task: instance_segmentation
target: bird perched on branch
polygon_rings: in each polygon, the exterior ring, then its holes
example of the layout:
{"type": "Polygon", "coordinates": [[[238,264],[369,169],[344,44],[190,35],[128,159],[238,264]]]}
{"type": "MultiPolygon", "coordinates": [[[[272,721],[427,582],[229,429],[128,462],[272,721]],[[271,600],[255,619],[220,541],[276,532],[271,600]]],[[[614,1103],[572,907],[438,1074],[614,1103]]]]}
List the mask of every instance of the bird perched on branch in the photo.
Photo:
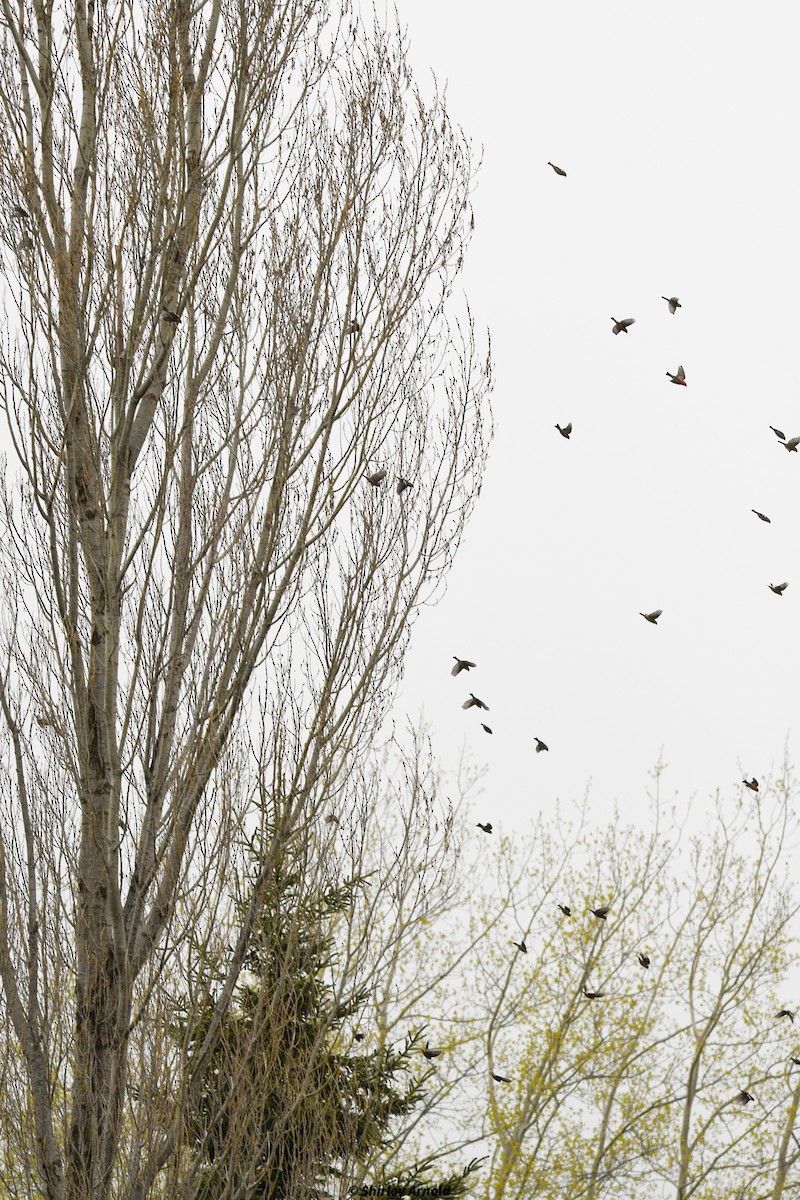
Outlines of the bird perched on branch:
{"type": "Polygon", "coordinates": [[[772,523],[769,517],[762,513],[757,510],[751,510],[760,520],[766,523],[772,523]]]}
{"type": "Polygon", "coordinates": [[[547,165],[550,165],[554,172],[558,175],[562,177],[566,177],[567,173],[562,169],[553,163],[548,161],[547,165]]]}
{"type": "Polygon", "coordinates": [[[345,328],[345,335],[351,337],[357,335],[361,329],[360,323],[357,320],[351,319],[345,328]]]}
{"type": "Polygon", "coordinates": [[[527,947],[524,938],[520,943],[512,942],[513,945],[515,945],[520,953],[527,954],[527,947]]]}
{"type": "Polygon", "coordinates": [[[455,660],[455,664],[451,670],[451,675],[456,676],[462,671],[466,670],[467,671],[476,667],[476,664],[470,660],[464,660],[460,659],[456,656],[453,656],[455,660]]]}
{"type": "Polygon", "coordinates": [[[605,921],[610,908],[607,906],[605,907],[601,907],[594,909],[588,909],[597,919],[605,921]]]}
{"type": "Polygon", "coordinates": [[[428,1041],[426,1041],[425,1046],[421,1051],[426,1059],[431,1060],[441,1055],[442,1051],[438,1050],[430,1049],[428,1041]]]}
{"type": "Polygon", "coordinates": [[[562,905],[561,903],[557,903],[558,907],[564,916],[570,917],[572,915],[571,911],[571,907],[567,905],[562,905]]]}
{"type": "Polygon", "coordinates": [[[795,1014],[793,1010],[782,1009],[775,1014],[775,1019],[789,1018],[791,1023],[794,1023],[794,1018],[795,1014]]]}
{"type": "Polygon", "coordinates": [[[627,334],[629,326],[635,323],[635,318],[626,318],[618,321],[618,320],[612,317],[611,319],[614,324],[612,330],[612,332],[616,335],[623,331],[627,334]]]}
{"type": "Polygon", "coordinates": [[[542,740],[535,736],[535,752],[538,753],[549,751],[549,747],[542,740]]]}
{"type": "Polygon", "coordinates": [[[585,988],[582,988],[583,992],[585,998],[589,1000],[593,1000],[604,997],[605,993],[600,993],[589,991],[585,988]]]}
{"type": "Polygon", "coordinates": [[[678,308],[682,307],[677,297],[668,298],[662,295],[662,297],[668,304],[670,312],[673,316],[678,308]]]}
{"type": "Polygon", "coordinates": [[[477,827],[487,834],[492,834],[493,826],[491,822],[483,823],[477,823],[477,827]]]}
{"type": "Polygon", "coordinates": [[[680,364],[677,373],[674,375],[667,371],[666,374],[670,379],[673,384],[687,386],[686,383],[684,367],[680,364]]]}
{"type": "Polygon", "coordinates": [[[800,1066],[800,1058],[794,1057],[795,1056],[790,1056],[790,1061],[794,1064],[798,1066],[800,1066]]]}
{"type": "Polygon", "coordinates": [[[784,582],[777,585],[770,584],[768,585],[771,591],[775,594],[781,596],[788,586],[788,582],[784,582]]]}
{"type": "Polygon", "coordinates": [[[640,952],[637,956],[639,964],[645,969],[649,969],[651,961],[648,955],[640,952]]]}
{"type": "Polygon", "coordinates": [[[741,782],[748,788],[754,792],[758,792],[759,786],[757,779],[754,777],[750,780],[745,779],[741,782]]]}
{"type": "Polygon", "coordinates": [[[572,430],[572,422],[568,422],[563,428],[558,423],[554,426],[565,439],[569,440],[572,430]]]}
{"type": "Polygon", "coordinates": [[[477,707],[483,710],[489,711],[489,706],[483,701],[472,694],[471,693],[469,699],[462,704],[462,709],[467,710],[473,707],[477,707]]]}
{"type": "Polygon", "coordinates": [[[644,618],[645,620],[654,625],[656,625],[659,617],[662,615],[663,610],[655,610],[649,613],[640,613],[644,618]]]}
{"type": "Polygon", "coordinates": [[[166,308],[162,308],[161,314],[161,318],[167,323],[175,325],[179,324],[181,320],[181,315],[166,308]]]}
{"type": "Polygon", "coordinates": [[[402,495],[404,491],[413,487],[413,483],[400,475],[396,487],[396,491],[398,495],[402,495]]]}
{"type": "Polygon", "coordinates": [[[492,1077],[495,1081],[503,1083],[510,1083],[513,1081],[508,1077],[492,1072],[492,1077]]]}
{"type": "Polygon", "coordinates": [[[387,475],[387,471],[385,469],[381,469],[373,473],[366,475],[366,479],[369,484],[375,488],[378,488],[387,475]]]}

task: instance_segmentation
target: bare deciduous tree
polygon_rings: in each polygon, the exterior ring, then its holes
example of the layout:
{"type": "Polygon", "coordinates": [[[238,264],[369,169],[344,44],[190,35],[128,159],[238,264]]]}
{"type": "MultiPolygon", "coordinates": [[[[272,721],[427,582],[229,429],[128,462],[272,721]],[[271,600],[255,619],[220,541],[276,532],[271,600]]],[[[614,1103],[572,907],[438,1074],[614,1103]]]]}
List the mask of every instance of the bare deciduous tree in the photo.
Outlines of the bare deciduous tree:
{"type": "Polygon", "coordinates": [[[131,1047],[167,1062],[170,998],[180,978],[201,1011],[210,992],[191,980],[205,938],[228,917],[237,838],[263,819],[276,857],[290,841],[314,836],[325,812],[356,803],[360,767],[387,710],[415,610],[436,588],[452,558],[480,483],[488,438],[488,359],[476,353],[471,320],[447,318],[449,298],[468,234],[471,169],[468,147],[437,95],[427,104],[411,82],[400,34],[331,16],[325,3],[173,0],[165,5],[0,2],[0,191],[5,205],[3,271],[7,331],[2,356],[2,398],[17,468],[3,495],[1,704],[6,733],[0,850],[0,959],[10,1087],[21,1098],[17,1128],[6,1127],[17,1188],[55,1200],[147,1196],[167,1173],[177,1187],[185,1112],[195,1105],[254,932],[274,862],[269,855],[248,887],[204,1037],[178,1064],[173,1118],[149,1123],[130,1113],[125,1084],[131,1047]]]}

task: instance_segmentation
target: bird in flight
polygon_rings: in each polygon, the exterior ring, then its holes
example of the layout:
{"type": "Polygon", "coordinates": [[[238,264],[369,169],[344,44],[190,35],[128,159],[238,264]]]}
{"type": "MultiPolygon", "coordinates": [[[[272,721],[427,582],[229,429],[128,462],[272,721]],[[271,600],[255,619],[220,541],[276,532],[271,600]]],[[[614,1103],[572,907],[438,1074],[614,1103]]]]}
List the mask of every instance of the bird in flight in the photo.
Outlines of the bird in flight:
{"type": "Polygon", "coordinates": [[[635,323],[635,318],[626,318],[618,321],[618,320],[612,317],[611,319],[614,323],[612,330],[612,332],[616,335],[623,331],[627,334],[629,326],[635,323]]]}
{"type": "Polygon", "coordinates": [[[645,969],[649,969],[651,961],[648,955],[643,953],[639,953],[637,955],[639,964],[645,969]]]}
{"type": "Polygon", "coordinates": [[[381,469],[365,477],[367,481],[371,486],[378,488],[387,475],[387,471],[385,469],[381,469]]]}
{"type": "Polygon", "coordinates": [[[464,660],[460,659],[454,655],[455,663],[451,670],[451,675],[456,676],[463,670],[469,671],[471,669],[476,667],[475,663],[469,660],[464,660]]]}
{"type": "Polygon", "coordinates": [[[563,915],[568,917],[572,915],[571,912],[571,907],[567,905],[563,905],[560,903],[556,903],[563,915]]]}
{"type": "Polygon", "coordinates": [[[682,307],[677,297],[668,298],[662,295],[662,297],[668,304],[670,312],[673,316],[678,308],[682,307]]]}
{"type": "Polygon", "coordinates": [[[481,725],[482,728],[487,734],[492,735],[493,733],[492,728],[487,725],[483,722],[481,725]]]}
{"type": "Polygon", "coordinates": [[[492,1072],[492,1077],[495,1081],[503,1083],[510,1083],[513,1081],[508,1077],[492,1072]]]}
{"type": "Polygon", "coordinates": [[[744,1107],[750,1102],[753,1102],[755,1099],[750,1093],[745,1090],[741,1090],[736,1098],[737,1103],[744,1107]]]}
{"type": "Polygon", "coordinates": [[[769,517],[762,513],[757,510],[751,510],[760,520],[766,523],[772,523],[769,517]]]}
{"type": "Polygon", "coordinates": [[[483,823],[477,823],[477,827],[487,834],[492,834],[493,826],[491,822],[483,823]]]}
{"type": "Polygon", "coordinates": [[[553,163],[548,161],[547,165],[550,165],[554,172],[559,176],[566,177],[567,173],[562,169],[553,163]]]}
{"type": "Polygon", "coordinates": [[[513,945],[515,945],[520,953],[527,954],[527,947],[524,938],[520,943],[512,942],[513,945]]]}
{"type": "Polygon", "coordinates": [[[754,792],[758,792],[759,788],[757,779],[754,777],[750,780],[745,779],[741,782],[749,789],[754,792]]]}
{"type": "Polygon", "coordinates": [[[583,992],[585,998],[589,1000],[593,1000],[604,997],[605,993],[600,993],[589,991],[585,988],[582,988],[583,992]]]}
{"type": "Polygon", "coordinates": [[[779,1019],[788,1017],[791,1023],[794,1023],[794,1018],[795,1014],[793,1010],[782,1009],[775,1014],[775,1019],[779,1019]]]}
{"type": "Polygon", "coordinates": [[[666,374],[670,379],[673,384],[687,386],[686,383],[684,367],[679,365],[677,373],[674,375],[667,371],[666,374]]]}
{"type": "Polygon", "coordinates": [[[610,908],[608,907],[601,907],[594,909],[588,909],[597,919],[605,921],[610,908]]]}
{"type": "Polygon", "coordinates": [[[545,751],[549,751],[549,747],[542,740],[535,736],[536,747],[535,745],[535,752],[538,753],[545,751]]]}
{"type": "Polygon", "coordinates": [[[795,1056],[790,1056],[790,1061],[794,1064],[800,1066],[800,1058],[794,1057],[795,1056]]]}
{"type": "Polygon", "coordinates": [[[785,434],[777,428],[770,425],[769,427],[780,441],[785,441],[785,434]]]}
{"type": "Polygon", "coordinates": [[[402,495],[404,491],[413,487],[413,483],[400,475],[396,487],[396,491],[398,495],[402,495]]]}
{"type": "Polygon", "coordinates": [[[639,613],[650,623],[656,626],[658,618],[662,615],[663,610],[659,609],[648,613],[639,613]]]}
{"type": "Polygon", "coordinates": [[[569,440],[572,430],[572,422],[568,422],[563,428],[557,422],[555,427],[559,432],[565,439],[569,440]]]}
{"type": "Polygon", "coordinates": [[[426,1059],[431,1060],[439,1056],[443,1052],[440,1050],[434,1050],[429,1048],[429,1044],[426,1040],[425,1047],[421,1050],[426,1059]]]}
{"type": "Polygon", "coordinates": [[[484,702],[471,693],[469,699],[462,704],[462,709],[467,710],[473,707],[477,707],[483,710],[489,711],[489,706],[484,702]]]}
{"type": "Polygon", "coordinates": [[[788,452],[797,452],[798,446],[800,443],[800,435],[787,440],[783,443],[788,452]]]}
{"type": "Polygon", "coordinates": [[[781,596],[788,586],[788,582],[784,582],[777,585],[770,584],[768,585],[771,591],[775,594],[781,596]]]}

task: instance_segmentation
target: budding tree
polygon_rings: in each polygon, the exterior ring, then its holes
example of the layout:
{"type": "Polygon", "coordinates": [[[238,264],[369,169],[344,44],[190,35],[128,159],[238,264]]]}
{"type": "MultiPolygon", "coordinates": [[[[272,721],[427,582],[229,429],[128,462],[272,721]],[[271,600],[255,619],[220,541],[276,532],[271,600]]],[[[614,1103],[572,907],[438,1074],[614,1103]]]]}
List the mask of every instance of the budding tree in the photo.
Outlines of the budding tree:
{"type": "Polygon", "coordinates": [[[152,1195],[169,1172],[173,1190],[189,1112],[196,1110],[274,868],[289,842],[309,839],[329,807],[347,811],[359,791],[360,767],[388,708],[415,609],[432,594],[451,560],[480,483],[488,437],[488,361],[477,354],[469,314],[458,324],[446,311],[469,231],[469,149],[436,94],[428,104],[412,84],[400,35],[331,15],[322,0],[86,4],[0,1],[0,192],[4,202],[3,297],[6,321],[0,376],[13,464],[3,490],[0,704],[5,730],[0,851],[0,956],[8,1090],[20,1103],[2,1108],[9,1180],[17,1191],[54,1200],[152,1195]],[[204,1013],[204,1036],[172,1065],[176,1112],[161,1124],[139,1121],[126,1086],[131,1042],[170,1063],[168,1013],[179,989],[204,1013]],[[195,987],[190,974],[211,931],[226,926],[228,948],[220,987],[195,987]],[[228,929],[237,849],[255,822],[269,833],[228,929]]]}

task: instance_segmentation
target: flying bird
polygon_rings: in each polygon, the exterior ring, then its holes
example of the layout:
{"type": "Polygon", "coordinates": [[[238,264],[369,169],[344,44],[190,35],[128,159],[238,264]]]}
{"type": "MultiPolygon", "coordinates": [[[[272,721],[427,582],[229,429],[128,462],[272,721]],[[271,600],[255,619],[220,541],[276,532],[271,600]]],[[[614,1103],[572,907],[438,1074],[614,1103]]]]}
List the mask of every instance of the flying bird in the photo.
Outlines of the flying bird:
{"type": "Polygon", "coordinates": [[[492,1072],[492,1077],[495,1081],[503,1083],[510,1083],[513,1081],[508,1077],[492,1072]]]}
{"type": "Polygon", "coordinates": [[[413,483],[400,475],[396,487],[396,491],[398,495],[402,495],[404,491],[413,487],[413,483]]]}
{"type": "Polygon", "coordinates": [[[493,733],[492,729],[487,725],[484,723],[482,723],[481,726],[484,731],[488,734],[492,735],[493,733]]]}
{"type": "Polygon", "coordinates": [[[668,298],[662,295],[662,297],[668,304],[670,312],[673,316],[678,308],[682,307],[677,297],[668,298]]]}
{"type": "Polygon", "coordinates": [[[795,1056],[790,1056],[790,1061],[794,1064],[800,1066],[800,1058],[794,1057],[795,1056]]]}
{"type": "Polygon", "coordinates": [[[524,938],[520,943],[512,942],[513,945],[515,945],[520,953],[527,954],[527,947],[524,938]]]}
{"type": "Polygon", "coordinates": [[[562,169],[551,162],[548,161],[547,165],[550,165],[556,174],[563,177],[566,177],[567,173],[562,169]]]}
{"type": "Polygon", "coordinates": [[[677,373],[674,375],[667,371],[666,374],[670,379],[673,384],[687,386],[686,383],[684,367],[679,365],[677,373]]]}
{"type": "Polygon", "coordinates": [[[604,997],[605,993],[600,993],[589,991],[585,988],[582,988],[583,992],[585,998],[589,1000],[593,1000],[604,997]]]}
{"type": "Polygon", "coordinates": [[[787,1017],[789,1018],[791,1023],[794,1023],[794,1018],[795,1014],[793,1010],[782,1009],[775,1014],[775,1019],[779,1019],[787,1017]]]}
{"type": "Polygon", "coordinates": [[[360,323],[356,320],[352,318],[345,328],[345,335],[351,337],[357,335],[361,329],[360,323]]]}
{"type": "Polygon", "coordinates": [[[775,594],[781,596],[788,586],[788,582],[784,582],[777,585],[770,584],[768,585],[771,591],[775,594]]]}
{"type": "Polygon", "coordinates": [[[493,826],[491,822],[483,823],[477,823],[477,827],[487,834],[492,834],[493,826]]]}
{"type": "Polygon", "coordinates": [[[650,623],[656,626],[658,618],[662,615],[662,610],[658,609],[648,613],[639,613],[650,623]]]}
{"type": "Polygon", "coordinates": [[[426,1059],[431,1060],[441,1055],[442,1051],[430,1049],[427,1040],[425,1046],[421,1051],[426,1059]]]}
{"type": "Polygon", "coordinates": [[[473,694],[470,693],[469,699],[462,704],[462,709],[467,710],[473,707],[477,707],[483,710],[489,711],[489,706],[484,702],[473,694]]]}
{"type": "Polygon", "coordinates": [[[542,740],[535,736],[536,747],[535,745],[535,752],[538,753],[545,751],[549,751],[549,747],[542,740]]]}
{"type": "Polygon", "coordinates": [[[618,320],[612,317],[611,319],[614,323],[612,330],[612,332],[616,335],[623,331],[627,334],[629,326],[635,323],[635,318],[626,318],[618,321],[618,320]]]}
{"type": "Polygon", "coordinates": [[[572,430],[572,422],[568,422],[563,428],[558,423],[554,426],[565,439],[569,440],[572,430]]]}
{"type": "Polygon", "coordinates": [[[785,441],[785,434],[778,429],[770,425],[769,427],[780,441],[785,441]]]}
{"type": "Polygon", "coordinates": [[[557,905],[562,913],[564,915],[568,917],[572,915],[570,906],[557,903],[557,905]]]}
{"type": "Polygon", "coordinates": [[[798,447],[800,444],[800,435],[787,440],[783,443],[788,452],[797,452],[798,447]]]}
{"type": "Polygon", "coordinates": [[[645,969],[649,969],[651,961],[648,955],[643,953],[638,953],[637,957],[640,965],[645,969]]]}
{"type": "Polygon", "coordinates": [[[596,909],[588,909],[597,919],[605,921],[610,908],[608,907],[600,907],[596,909]]]}
{"type": "Polygon", "coordinates": [[[743,784],[753,792],[758,792],[759,786],[757,779],[754,776],[751,780],[743,779],[743,784]]]}
{"type": "Polygon", "coordinates": [[[451,670],[451,675],[456,676],[463,670],[469,670],[476,667],[476,664],[470,660],[461,660],[456,656],[452,656],[455,660],[455,664],[451,670]]]}
{"type": "Polygon", "coordinates": [[[760,520],[766,523],[772,523],[769,517],[762,513],[757,510],[751,510],[760,520]]]}
{"type": "Polygon", "coordinates": [[[378,488],[387,475],[387,471],[385,469],[381,469],[365,477],[367,481],[371,486],[378,488]]]}
{"type": "Polygon", "coordinates": [[[746,1107],[749,1102],[753,1102],[755,1099],[750,1093],[744,1090],[741,1090],[736,1098],[736,1102],[739,1103],[742,1107],[746,1107]]]}

